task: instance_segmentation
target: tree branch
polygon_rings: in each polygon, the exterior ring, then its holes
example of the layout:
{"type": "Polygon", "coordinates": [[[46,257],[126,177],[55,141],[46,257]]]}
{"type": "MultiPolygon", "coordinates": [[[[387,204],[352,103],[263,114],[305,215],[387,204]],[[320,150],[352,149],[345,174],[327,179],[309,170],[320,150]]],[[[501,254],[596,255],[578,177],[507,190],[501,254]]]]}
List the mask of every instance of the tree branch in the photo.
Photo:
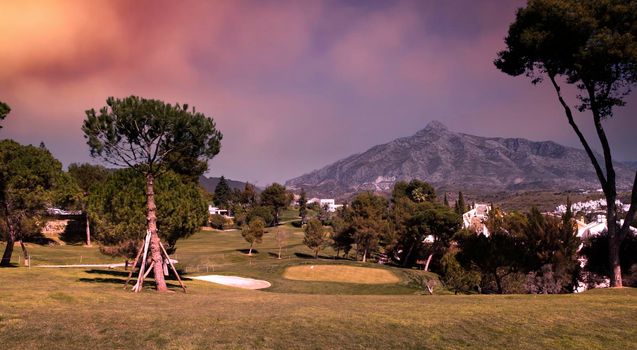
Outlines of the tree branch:
{"type": "Polygon", "coordinates": [[[631,200],[630,206],[625,218],[624,222],[620,230],[619,235],[619,239],[622,240],[626,237],[635,218],[635,215],[637,211],[637,172],[636,172],[634,181],[632,189],[631,200]]]}
{"type": "Polygon", "coordinates": [[[608,189],[608,185],[607,180],[591,148],[577,125],[574,120],[572,112],[570,108],[563,98],[561,94],[561,90],[560,86],[556,82],[554,74],[548,74],[549,77],[555,89],[558,96],[559,101],[563,107],[567,117],[569,123],[577,135],[584,148],[594,167],[598,178],[601,184],[605,193],[608,189]]]}
{"type": "Polygon", "coordinates": [[[595,87],[590,84],[585,82],[586,89],[590,99],[591,110],[593,114],[595,129],[602,147],[605,164],[608,191],[607,196],[616,195],[615,171],[612,161],[612,156],[609,143],[602,125],[601,122],[601,117],[598,104],[595,95],[595,87]]]}

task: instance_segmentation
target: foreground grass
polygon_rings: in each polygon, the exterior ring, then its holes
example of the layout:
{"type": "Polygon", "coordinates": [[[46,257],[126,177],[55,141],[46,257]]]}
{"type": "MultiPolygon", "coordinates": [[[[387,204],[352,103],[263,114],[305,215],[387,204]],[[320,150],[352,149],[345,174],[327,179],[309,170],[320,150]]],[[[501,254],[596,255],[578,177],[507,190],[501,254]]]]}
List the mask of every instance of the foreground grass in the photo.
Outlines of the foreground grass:
{"type": "MultiPolygon", "coordinates": [[[[423,295],[421,291],[408,283],[406,276],[413,271],[333,259],[328,250],[319,261],[311,258],[311,252],[301,245],[302,235],[298,229],[285,225],[271,230],[257,248],[258,253],[249,257],[242,251],[247,246],[238,232],[203,232],[179,242],[176,256],[185,277],[213,273],[259,278],[271,281],[272,287],[262,291],[247,291],[194,280],[187,281],[188,294],[182,294],[174,281],[168,282],[175,293],[158,294],[148,285],[145,293],[135,294],[122,289],[126,271],[102,269],[77,269],[7,268],[0,271],[0,349],[50,349],[192,349],[221,348],[242,349],[259,348],[282,349],[359,349],[363,348],[446,349],[476,348],[511,349],[633,349],[637,348],[637,331],[633,322],[637,317],[637,289],[595,290],[584,294],[548,296],[518,295],[501,296],[491,295],[423,295]],[[291,280],[284,277],[286,269],[320,264],[371,268],[398,276],[399,283],[370,284],[291,280]],[[272,230],[288,230],[290,235],[281,260],[277,259],[277,247],[272,230]]],[[[78,246],[48,247],[33,246],[30,250],[49,262],[62,262],[90,255],[94,260],[113,261],[92,248],[78,246]]]]}
{"type": "Polygon", "coordinates": [[[599,349],[605,348],[634,349],[637,341],[634,321],[637,317],[637,291],[633,289],[600,290],[579,295],[539,296],[521,295],[509,296],[337,295],[286,294],[239,290],[198,281],[188,281],[189,293],[158,294],[152,291],[136,294],[122,290],[122,273],[118,271],[98,270],[1,269],[2,286],[0,290],[0,341],[3,349],[23,348],[32,349],[81,349],[90,346],[95,349],[141,348],[145,349],[254,348],[292,349],[429,348],[436,349],[477,348],[542,349],[548,348],[599,349]]]}

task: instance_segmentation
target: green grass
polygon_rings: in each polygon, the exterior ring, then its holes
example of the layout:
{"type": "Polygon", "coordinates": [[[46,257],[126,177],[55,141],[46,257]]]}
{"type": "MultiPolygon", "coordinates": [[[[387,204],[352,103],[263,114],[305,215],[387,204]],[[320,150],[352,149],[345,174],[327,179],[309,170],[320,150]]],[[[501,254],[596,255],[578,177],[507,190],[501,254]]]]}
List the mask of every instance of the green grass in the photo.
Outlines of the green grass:
{"type": "MultiPolygon", "coordinates": [[[[186,281],[188,294],[181,293],[174,280],[168,282],[174,293],[157,294],[149,282],[144,293],[135,294],[122,289],[126,271],[103,269],[74,269],[12,268],[0,269],[0,348],[5,349],[179,349],[334,349],[394,348],[407,349],[462,349],[466,348],[519,349],[634,349],[637,342],[637,290],[628,288],[617,290],[596,290],[576,295],[426,295],[408,282],[409,271],[377,265],[330,259],[331,252],[325,252],[318,261],[305,256],[312,253],[300,245],[302,235],[299,230],[285,225],[275,229],[289,230],[292,237],[281,261],[276,258],[277,247],[271,231],[256,248],[259,252],[250,258],[238,249],[248,248],[238,232],[202,232],[178,243],[177,255],[185,277],[205,273],[204,266],[215,273],[266,279],[274,284],[271,288],[259,291],[243,290],[195,280],[186,281]],[[400,283],[375,285],[345,283],[292,281],[282,277],[286,267],[321,263],[387,269],[401,278],[400,283]]],[[[64,261],[67,257],[92,256],[99,261],[97,249],[78,246],[29,247],[50,262],[64,261]]]]}

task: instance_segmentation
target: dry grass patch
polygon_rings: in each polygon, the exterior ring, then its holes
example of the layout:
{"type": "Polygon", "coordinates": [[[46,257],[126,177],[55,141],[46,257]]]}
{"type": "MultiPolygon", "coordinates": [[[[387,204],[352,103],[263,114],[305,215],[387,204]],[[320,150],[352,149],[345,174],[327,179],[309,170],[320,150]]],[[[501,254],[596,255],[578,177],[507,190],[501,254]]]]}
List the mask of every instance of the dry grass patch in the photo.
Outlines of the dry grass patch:
{"type": "Polygon", "coordinates": [[[369,284],[394,284],[400,282],[400,278],[390,271],[383,269],[350,266],[336,265],[306,265],[304,266],[294,266],[286,268],[283,274],[284,278],[292,280],[311,281],[337,282],[346,283],[369,284]]]}

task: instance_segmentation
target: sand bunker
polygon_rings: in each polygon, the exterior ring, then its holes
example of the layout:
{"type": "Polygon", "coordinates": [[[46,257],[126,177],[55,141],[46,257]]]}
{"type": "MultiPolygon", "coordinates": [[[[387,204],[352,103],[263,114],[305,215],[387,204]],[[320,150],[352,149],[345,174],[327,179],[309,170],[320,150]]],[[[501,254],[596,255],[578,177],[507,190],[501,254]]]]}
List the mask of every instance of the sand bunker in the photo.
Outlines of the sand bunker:
{"type": "Polygon", "coordinates": [[[350,283],[367,284],[391,284],[400,282],[400,280],[396,275],[389,271],[384,269],[336,265],[314,265],[297,266],[289,267],[284,271],[283,277],[291,280],[316,281],[350,283]]]}
{"type": "Polygon", "coordinates": [[[189,277],[193,279],[201,280],[224,285],[246,289],[262,289],[270,287],[272,285],[268,282],[263,280],[258,280],[249,278],[245,278],[236,276],[212,275],[207,275],[203,276],[189,277]]]}

